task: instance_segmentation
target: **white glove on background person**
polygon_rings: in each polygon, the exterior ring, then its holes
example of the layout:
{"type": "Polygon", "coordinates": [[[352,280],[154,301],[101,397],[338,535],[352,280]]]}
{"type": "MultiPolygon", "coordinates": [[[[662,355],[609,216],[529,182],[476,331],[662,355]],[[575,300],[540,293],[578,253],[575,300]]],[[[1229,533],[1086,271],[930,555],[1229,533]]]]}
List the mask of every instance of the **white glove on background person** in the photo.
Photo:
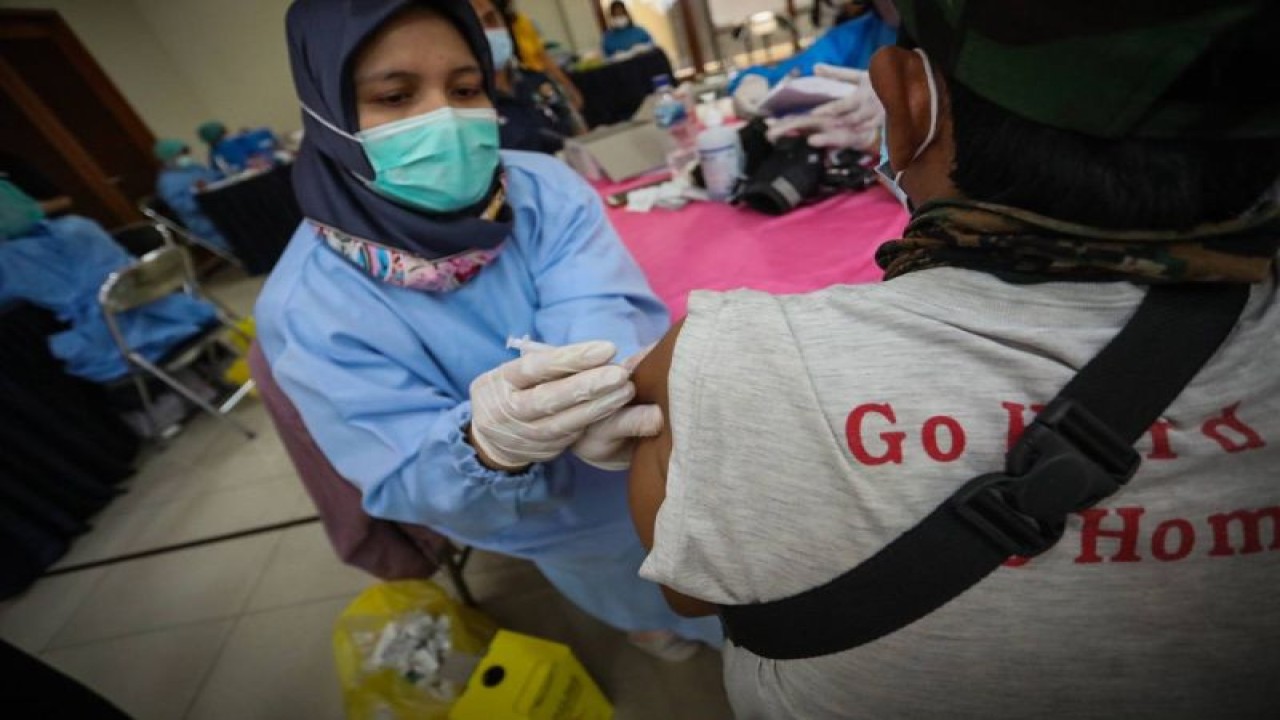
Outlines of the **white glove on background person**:
{"type": "Polygon", "coordinates": [[[491,463],[508,470],[519,470],[531,464],[554,459],[580,439],[589,426],[613,415],[634,398],[635,388],[629,381],[630,369],[610,363],[618,350],[610,342],[587,342],[530,353],[479,376],[471,385],[472,418],[469,435],[472,444],[491,463]]]}
{"type": "MultiPolygon", "coordinates": [[[[586,463],[603,470],[620,471],[630,467],[635,442],[638,438],[653,437],[660,433],[664,425],[664,418],[660,408],[655,405],[639,405],[622,409],[615,414],[592,425],[572,448],[572,452],[586,463]]],[[[624,361],[622,366],[631,374],[652,349],[652,345],[624,361]]]]}
{"type": "Polygon", "coordinates": [[[770,91],[770,84],[765,78],[759,75],[751,74],[743,78],[733,93],[733,103],[736,116],[745,120],[759,115],[759,108],[770,91]]]}
{"type": "Polygon", "coordinates": [[[867,71],[820,64],[815,67],[815,75],[855,85],[855,91],[849,96],[831,101],[814,109],[807,115],[784,119],[770,127],[768,138],[773,143],[781,136],[809,134],[808,141],[811,147],[837,149],[848,148],[868,153],[876,153],[879,149],[879,134],[884,121],[884,108],[873,90],[867,71]]]}

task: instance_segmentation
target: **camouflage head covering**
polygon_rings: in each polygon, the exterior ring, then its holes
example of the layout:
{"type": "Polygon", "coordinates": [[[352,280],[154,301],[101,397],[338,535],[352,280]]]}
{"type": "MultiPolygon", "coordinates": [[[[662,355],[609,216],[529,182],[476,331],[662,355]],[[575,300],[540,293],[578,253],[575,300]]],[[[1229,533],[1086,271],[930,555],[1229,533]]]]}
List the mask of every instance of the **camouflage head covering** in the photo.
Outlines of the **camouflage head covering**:
{"type": "Polygon", "coordinates": [[[990,272],[1017,280],[1127,281],[1142,284],[1197,282],[1257,283],[1269,279],[1280,241],[1280,205],[1272,192],[1245,214],[1225,222],[1206,224],[1184,231],[1099,229],[1042,216],[1025,210],[959,198],[930,201],[916,210],[903,239],[887,242],[878,249],[876,259],[888,279],[928,268],[950,266],[990,272]]]}
{"type": "Polygon", "coordinates": [[[896,0],[907,32],[947,76],[1005,110],[1040,124],[1103,138],[1280,138],[1280,74],[1275,73],[1274,38],[1280,37],[1280,3],[1266,0],[896,0]],[[1209,67],[1200,60],[1220,42],[1249,37],[1250,43],[1232,58],[1232,67],[1209,67]]]}

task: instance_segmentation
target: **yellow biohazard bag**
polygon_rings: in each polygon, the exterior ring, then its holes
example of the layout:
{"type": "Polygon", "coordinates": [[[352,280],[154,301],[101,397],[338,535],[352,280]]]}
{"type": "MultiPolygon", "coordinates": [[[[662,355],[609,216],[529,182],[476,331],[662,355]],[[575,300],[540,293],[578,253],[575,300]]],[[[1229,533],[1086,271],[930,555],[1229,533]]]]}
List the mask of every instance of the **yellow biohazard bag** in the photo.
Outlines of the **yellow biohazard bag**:
{"type": "Polygon", "coordinates": [[[497,628],[495,623],[484,615],[459,603],[436,584],[422,579],[382,583],[366,590],[345,609],[337,622],[332,642],[348,720],[447,720],[450,708],[465,688],[470,675],[485,654],[497,628]]]}
{"type": "Polygon", "coordinates": [[[250,372],[247,360],[248,351],[252,341],[256,336],[255,318],[248,317],[236,323],[237,332],[227,332],[225,336],[227,342],[235,351],[239,357],[230,364],[224,372],[223,379],[231,385],[238,386],[248,381],[250,377],[250,372]]]}

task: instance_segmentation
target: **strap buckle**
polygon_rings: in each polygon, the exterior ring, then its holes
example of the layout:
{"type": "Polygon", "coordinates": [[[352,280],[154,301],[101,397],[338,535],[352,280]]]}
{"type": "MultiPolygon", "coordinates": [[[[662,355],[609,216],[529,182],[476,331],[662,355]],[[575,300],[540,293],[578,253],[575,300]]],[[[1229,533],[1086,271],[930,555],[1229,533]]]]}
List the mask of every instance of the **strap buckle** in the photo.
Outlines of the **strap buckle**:
{"type": "Polygon", "coordinates": [[[949,500],[954,510],[970,524],[1011,556],[1033,557],[1051,548],[1063,536],[1067,515],[1090,507],[1116,492],[1134,476],[1142,459],[1133,447],[1082,406],[1067,398],[1059,398],[1037,417],[1008,455],[1005,472],[983,475],[967,483],[949,500]]]}

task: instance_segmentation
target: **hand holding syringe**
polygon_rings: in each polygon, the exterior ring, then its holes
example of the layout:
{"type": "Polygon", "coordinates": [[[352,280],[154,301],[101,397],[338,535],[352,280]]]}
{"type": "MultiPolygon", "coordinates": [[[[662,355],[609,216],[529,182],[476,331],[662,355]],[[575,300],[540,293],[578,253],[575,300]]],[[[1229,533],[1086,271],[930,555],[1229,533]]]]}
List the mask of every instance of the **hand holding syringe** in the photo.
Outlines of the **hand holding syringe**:
{"type": "MultiPolygon", "coordinates": [[[[637,438],[652,437],[661,432],[664,422],[660,409],[654,405],[638,405],[623,408],[589,426],[571,448],[572,452],[585,462],[601,469],[619,471],[627,469],[630,465],[633,444],[637,438]]],[[[507,346],[520,352],[522,358],[532,354],[554,351],[557,347],[535,341],[526,336],[521,338],[508,338],[507,346]]],[[[650,346],[624,360],[621,365],[630,375],[650,351],[650,346]]]]}

